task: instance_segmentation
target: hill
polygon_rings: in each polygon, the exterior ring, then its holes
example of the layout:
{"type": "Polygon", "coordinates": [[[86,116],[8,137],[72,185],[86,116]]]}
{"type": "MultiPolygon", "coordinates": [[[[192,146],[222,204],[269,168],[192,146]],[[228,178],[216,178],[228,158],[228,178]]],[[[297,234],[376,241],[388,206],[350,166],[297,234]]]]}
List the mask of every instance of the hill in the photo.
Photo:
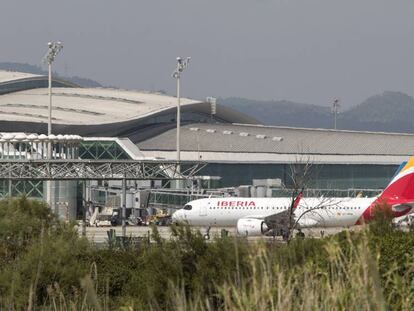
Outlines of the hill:
{"type": "MultiPolygon", "coordinates": [[[[404,93],[387,91],[382,94],[372,96],[360,104],[338,114],[337,129],[395,132],[403,132],[414,133],[414,98],[404,93]]],[[[320,128],[333,128],[333,117],[329,107],[298,103],[287,101],[261,101],[238,98],[227,98],[225,99],[220,99],[219,103],[255,117],[259,121],[266,125],[292,126],[297,127],[320,128]]]]}
{"type": "Polygon", "coordinates": [[[345,129],[368,130],[382,131],[399,132],[414,132],[414,98],[403,93],[387,91],[380,95],[375,95],[369,98],[362,103],[346,111],[340,115],[339,122],[340,126],[345,129]]]}
{"type": "Polygon", "coordinates": [[[316,128],[317,127],[330,127],[332,123],[330,115],[330,109],[327,107],[298,103],[284,100],[278,101],[261,101],[238,98],[227,98],[225,99],[220,99],[217,101],[221,104],[249,115],[255,118],[264,124],[269,125],[291,126],[316,128]]]}

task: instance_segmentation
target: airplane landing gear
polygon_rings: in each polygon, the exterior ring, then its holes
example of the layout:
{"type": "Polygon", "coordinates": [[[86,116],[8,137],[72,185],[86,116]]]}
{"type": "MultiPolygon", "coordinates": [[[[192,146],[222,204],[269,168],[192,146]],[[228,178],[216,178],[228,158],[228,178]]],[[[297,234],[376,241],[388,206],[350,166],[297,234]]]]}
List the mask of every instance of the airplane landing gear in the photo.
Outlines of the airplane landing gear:
{"type": "Polygon", "coordinates": [[[204,233],[204,238],[205,240],[209,240],[210,238],[210,231],[211,227],[209,226],[207,229],[205,235],[204,233]]]}
{"type": "Polygon", "coordinates": [[[298,229],[298,231],[296,235],[297,239],[298,238],[304,239],[305,238],[305,234],[300,230],[302,229],[298,229]]]}

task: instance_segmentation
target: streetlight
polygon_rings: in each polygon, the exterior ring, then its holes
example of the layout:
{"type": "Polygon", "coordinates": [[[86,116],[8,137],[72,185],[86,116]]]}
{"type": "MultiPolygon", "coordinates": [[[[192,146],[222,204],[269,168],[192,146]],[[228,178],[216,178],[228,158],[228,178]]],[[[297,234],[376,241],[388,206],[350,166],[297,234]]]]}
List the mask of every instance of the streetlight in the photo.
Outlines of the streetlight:
{"type": "Polygon", "coordinates": [[[187,57],[184,59],[180,57],[177,57],[177,66],[175,70],[172,75],[173,78],[176,78],[177,82],[177,119],[176,117],[177,125],[176,147],[177,153],[177,160],[178,164],[177,168],[179,174],[180,172],[180,168],[179,164],[180,160],[180,110],[180,77],[182,72],[188,67],[191,57],[187,57]]]}
{"type": "Polygon", "coordinates": [[[52,77],[52,64],[55,59],[57,55],[63,48],[63,44],[59,41],[55,42],[49,42],[48,45],[48,51],[44,58],[44,62],[48,64],[48,87],[49,93],[48,122],[48,135],[51,135],[52,131],[52,77]]]}
{"type": "Polygon", "coordinates": [[[340,107],[339,100],[340,99],[335,99],[332,105],[332,112],[334,116],[334,128],[336,131],[337,127],[337,115],[339,111],[339,105],[340,107]]]}
{"type": "MultiPolygon", "coordinates": [[[[55,59],[57,55],[63,48],[63,44],[59,41],[55,42],[48,42],[48,50],[47,54],[43,57],[43,62],[48,64],[48,87],[49,95],[48,118],[48,146],[47,159],[52,159],[52,144],[50,140],[50,136],[52,133],[52,64],[55,59]]],[[[48,180],[46,183],[47,189],[47,202],[52,209],[52,181],[48,180]]]]}

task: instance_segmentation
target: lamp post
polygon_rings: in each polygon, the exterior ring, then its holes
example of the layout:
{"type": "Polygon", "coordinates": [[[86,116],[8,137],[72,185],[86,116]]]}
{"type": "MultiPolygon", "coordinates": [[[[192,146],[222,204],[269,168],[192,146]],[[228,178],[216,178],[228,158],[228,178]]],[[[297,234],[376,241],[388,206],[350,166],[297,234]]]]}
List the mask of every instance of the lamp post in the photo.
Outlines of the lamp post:
{"type": "Polygon", "coordinates": [[[336,131],[337,127],[337,115],[339,111],[339,105],[340,107],[339,100],[340,99],[335,99],[332,105],[332,112],[334,116],[334,128],[336,131]]]}
{"type": "Polygon", "coordinates": [[[51,135],[52,131],[52,64],[55,59],[57,55],[63,48],[63,44],[59,41],[57,42],[49,42],[48,45],[48,51],[44,58],[44,62],[48,64],[48,85],[49,97],[48,118],[48,135],[51,135]]]}
{"type": "Polygon", "coordinates": [[[187,57],[184,59],[180,57],[177,57],[177,66],[175,70],[172,75],[177,81],[177,116],[176,120],[177,124],[176,148],[177,154],[177,173],[180,173],[180,164],[179,166],[180,158],[180,121],[181,117],[180,106],[180,80],[181,74],[188,66],[191,58],[187,57]]]}
{"type": "MultiPolygon", "coordinates": [[[[47,159],[52,159],[52,144],[50,140],[50,136],[52,133],[52,64],[55,59],[57,55],[63,48],[63,44],[59,41],[55,42],[48,42],[48,52],[44,57],[43,61],[48,64],[48,91],[49,95],[48,118],[48,142],[47,159]]],[[[52,197],[51,193],[52,187],[52,183],[50,180],[46,182],[47,188],[47,202],[52,209],[52,197]]]]}

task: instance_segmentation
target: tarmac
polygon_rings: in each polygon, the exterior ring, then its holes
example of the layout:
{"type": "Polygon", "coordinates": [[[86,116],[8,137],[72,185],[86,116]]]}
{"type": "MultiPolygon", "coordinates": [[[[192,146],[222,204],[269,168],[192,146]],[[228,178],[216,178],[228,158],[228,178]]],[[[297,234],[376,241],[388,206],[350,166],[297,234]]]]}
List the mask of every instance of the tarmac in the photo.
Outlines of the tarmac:
{"type": "MultiPolygon", "coordinates": [[[[122,226],[117,226],[115,227],[86,227],[86,237],[91,241],[98,244],[105,243],[108,241],[108,231],[111,229],[115,230],[116,236],[122,236],[122,226]]],[[[337,233],[344,230],[357,230],[357,227],[345,228],[337,227],[335,228],[320,228],[304,229],[302,230],[306,238],[319,238],[337,233]]],[[[147,226],[126,226],[126,237],[139,237],[148,239],[151,235],[151,227],[147,226]]],[[[237,235],[236,228],[232,227],[227,227],[223,228],[219,227],[213,227],[210,231],[210,237],[212,238],[216,236],[220,237],[222,234],[222,229],[226,230],[229,236],[233,236],[237,235]]],[[[171,239],[171,229],[167,226],[157,226],[158,231],[162,239],[171,239]]],[[[262,236],[257,237],[248,237],[249,240],[272,239],[274,237],[262,236]]],[[[207,232],[205,227],[193,227],[195,230],[199,230],[203,235],[207,232]]],[[[80,226],[79,230],[79,234],[82,235],[82,230],[80,226]]],[[[276,237],[276,239],[281,239],[281,237],[276,237]]]]}

